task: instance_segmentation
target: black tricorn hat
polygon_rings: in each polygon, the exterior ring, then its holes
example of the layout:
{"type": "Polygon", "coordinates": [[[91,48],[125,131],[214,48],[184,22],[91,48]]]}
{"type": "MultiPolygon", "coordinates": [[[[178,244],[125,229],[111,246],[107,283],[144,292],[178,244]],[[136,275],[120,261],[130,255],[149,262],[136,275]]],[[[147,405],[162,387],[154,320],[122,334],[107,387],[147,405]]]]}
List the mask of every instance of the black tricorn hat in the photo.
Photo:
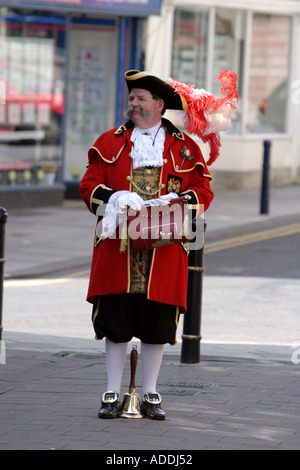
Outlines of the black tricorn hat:
{"type": "Polygon", "coordinates": [[[152,74],[145,71],[134,70],[130,70],[125,73],[125,78],[129,92],[134,88],[139,88],[147,90],[162,99],[163,99],[166,109],[182,110],[186,110],[186,101],[171,85],[152,74]]]}

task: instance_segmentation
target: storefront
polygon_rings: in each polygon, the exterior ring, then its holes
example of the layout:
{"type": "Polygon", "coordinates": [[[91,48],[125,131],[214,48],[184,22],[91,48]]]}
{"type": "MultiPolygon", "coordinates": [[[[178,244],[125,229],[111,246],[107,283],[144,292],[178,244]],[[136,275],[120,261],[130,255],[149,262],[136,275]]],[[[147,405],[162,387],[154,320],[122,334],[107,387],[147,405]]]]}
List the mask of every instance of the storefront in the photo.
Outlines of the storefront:
{"type": "MultiPolygon", "coordinates": [[[[263,143],[266,139],[271,140],[271,184],[276,185],[300,183],[300,142],[299,138],[300,120],[299,108],[300,104],[300,58],[299,54],[300,40],[300,2],[295,0],[265,0],[251,2],[245,1],[217,0],[213,2],[206,0],[165,0],[160,19],[152,18],[148,23],[146,57],[146,68],[152,67],[152,71],[160,75],[193,84],[198,88],[205,88],[215,94],[219,94],[219,84],[216,78],[219,72],[224,69],[233,70],[237,73],[240,98],[238,109],[233,118],[232,130],[223,137],[223,144],[220,157],[211,169],[214,187],[223,188],[258,188],[261,182],[263,143]],[[153,39],[155,34],[155,46],[153,39]]],[[[206,145],[200,144],[205,153],[206,145]]]]}
{"type": "Polygon", "coordinates": [[[85,170],[88,149],[102,132],[123,122],[126,97],[123,76],[125,69],[140,67],[143,56],[140,41],[144,18],[151,14],[160,13],[161,0],[112,1],[98,0],[70,0],[66,1],[24,0],[0,1],[0,205],[8,208],[41,206],[61,203],[67,191],[77,193],[78,183],[85,170]]]}

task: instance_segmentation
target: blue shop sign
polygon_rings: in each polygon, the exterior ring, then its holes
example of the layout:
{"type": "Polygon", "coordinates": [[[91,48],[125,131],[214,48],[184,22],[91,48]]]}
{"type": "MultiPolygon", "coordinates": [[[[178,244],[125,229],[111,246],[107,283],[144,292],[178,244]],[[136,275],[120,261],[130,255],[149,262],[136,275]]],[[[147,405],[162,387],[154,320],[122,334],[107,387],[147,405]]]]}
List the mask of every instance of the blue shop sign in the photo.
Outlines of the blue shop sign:
{"type": "Polygon", "coordinates": [[[144,16],[160,14],[162,0],[5,0],[0,3],[12,7],[22,7],[33,8],[38,4],[44,8],[58,11],[79,12],[108,13],[116,15],[133,16],[144,16]]]}

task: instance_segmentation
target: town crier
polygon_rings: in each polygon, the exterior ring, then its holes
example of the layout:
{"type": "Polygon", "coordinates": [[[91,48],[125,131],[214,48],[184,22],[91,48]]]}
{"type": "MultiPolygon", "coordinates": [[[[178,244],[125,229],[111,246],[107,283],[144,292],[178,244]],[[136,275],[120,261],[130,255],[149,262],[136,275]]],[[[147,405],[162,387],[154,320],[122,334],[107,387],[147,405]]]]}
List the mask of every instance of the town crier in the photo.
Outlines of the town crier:
{"type": "Polygon", "coordinates": [[[213,198],[213,193],[210,188],[211,177],[199,146],[188,134],[177,128],[168,120],[162,117],[166,109],[184,110],[186,128],[211,146],[210,163],[217,158],[220,146],[219,131],[226,129],[237,96],[234,74],[226,71],[220,79],[223,86],[223,98],[216,99],[209,93],[171,80],[166,82],[147,72],[131,70],[124,74],[129,93],[127,115],[129,119],[126,123],[101,135],[88,152],[88,167],[80,185],[81,195],[89,210],[97,216],[97,221],[87,301],[93,304],[92,319],[97,340],[105,338],[107,377],[107,390],[103,394],[99,418],[118,418],[121,384],[128,343],[134,336],[141,341],[143,388],[141,412],[145,418],[164,420],[166,415],[161,406],[162,399],[157,390],[157,380],[162,360],[164,343],[175,344],[179,314],[186,312],[188,272],[187,252],[183,243],[175,243],[136,253],[131,239],[120,237],[124,227],[124,206],[139,212],[146,200],[154,206],[167,203],[187,194],[194,219],[207,210],[213,198]]]}

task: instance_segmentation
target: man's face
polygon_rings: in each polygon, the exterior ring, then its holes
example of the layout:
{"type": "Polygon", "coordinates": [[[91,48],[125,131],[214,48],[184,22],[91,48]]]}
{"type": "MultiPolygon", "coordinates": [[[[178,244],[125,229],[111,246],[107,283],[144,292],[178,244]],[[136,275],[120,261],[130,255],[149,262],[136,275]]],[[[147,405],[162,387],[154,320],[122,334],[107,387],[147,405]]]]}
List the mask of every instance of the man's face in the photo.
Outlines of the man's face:
{"type": "Polygon", "coordinates": [[[161,114],[164,104],[162,99],[157,100],[153,99],[152,94],[147,90],[136,88],[131,90],[129,97],[127,115],[133,122],[138,127],[146,129],[152,127],[156,124],[161,120],[161,114]]]}

